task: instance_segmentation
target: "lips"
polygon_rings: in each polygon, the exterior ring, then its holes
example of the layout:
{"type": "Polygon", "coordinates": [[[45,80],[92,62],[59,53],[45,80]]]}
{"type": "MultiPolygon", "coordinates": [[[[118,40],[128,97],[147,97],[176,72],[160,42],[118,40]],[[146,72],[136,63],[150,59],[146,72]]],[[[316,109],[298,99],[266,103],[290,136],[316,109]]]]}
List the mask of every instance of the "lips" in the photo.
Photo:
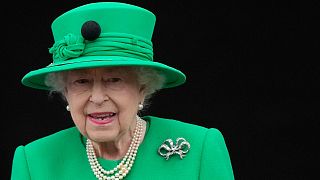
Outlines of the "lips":
{"type": "Polygon", "coordinates": [[[116,113],[112,112],[94,112],[96,113],[91,113],[87,115],[88,120],[93,123],[97,125],[103,125],[111,123],[114,119],[114,118],[116,115],[116,113]]]}

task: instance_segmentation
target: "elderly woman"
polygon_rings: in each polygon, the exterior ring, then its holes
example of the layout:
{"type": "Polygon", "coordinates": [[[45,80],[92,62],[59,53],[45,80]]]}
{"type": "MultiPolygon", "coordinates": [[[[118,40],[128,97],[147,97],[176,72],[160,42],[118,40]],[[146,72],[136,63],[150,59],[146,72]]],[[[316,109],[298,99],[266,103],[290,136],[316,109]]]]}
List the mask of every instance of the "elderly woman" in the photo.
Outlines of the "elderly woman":
{"type": "Polygon", "coordinates": [[[75,179],[140,179],[221,179],[225,180],[234,179],[232,168],[227,148],[222,135],[217,129],[207,128],[178,121],[151,116],[139,117],[139,112],[152,94],[160,89],[175,87],[185,82],[185,75],[175,68],[153,61],[153,52],[151,39],[155,22],[155,15],[148,10],[132,5],[113,2],[101,2],[84,5],[71,10],[58,17],[52,24],[52,30],[55,42],[49,51],[53,56],[53,62],[47,66],[30,72],[23,77],[22,82],[26,86],[37,89],[47,90],[60,93],[65,100],[75,126],[61,131],[17,148],[14,155],[11,180],[38,179],[44,180],[75,179]]]}

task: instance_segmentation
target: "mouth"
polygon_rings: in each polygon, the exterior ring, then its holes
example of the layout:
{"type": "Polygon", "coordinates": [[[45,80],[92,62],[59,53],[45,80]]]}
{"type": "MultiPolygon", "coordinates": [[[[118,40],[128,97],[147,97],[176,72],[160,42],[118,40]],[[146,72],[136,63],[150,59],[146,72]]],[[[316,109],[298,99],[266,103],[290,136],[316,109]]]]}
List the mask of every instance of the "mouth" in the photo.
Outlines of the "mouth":
{"type": "Polygon", "coordinates": [[[89,121],[90,121],[97,125],[103,125],[111,123],[114,119],[114,118],[116,115],[116,113],[112,112],[94,112],[96,113],[91,113],[87,115],[89,121]]]}

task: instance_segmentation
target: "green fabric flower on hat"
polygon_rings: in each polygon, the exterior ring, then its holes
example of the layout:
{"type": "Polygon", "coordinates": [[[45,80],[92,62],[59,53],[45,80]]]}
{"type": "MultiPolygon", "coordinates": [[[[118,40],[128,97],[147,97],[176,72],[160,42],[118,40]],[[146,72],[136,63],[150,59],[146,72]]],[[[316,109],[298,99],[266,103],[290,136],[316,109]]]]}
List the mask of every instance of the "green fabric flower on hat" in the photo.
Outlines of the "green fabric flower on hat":
{"type": "Polygon", "coordinates": [[[53,58],[54,62],[58,62],[68,60],[66,59],[78,57],[82,54],[85,47],[84,39],[82,37],[69,33],[61,40],[56,42],[49,50],[49,53],[53,54],[53,58]]]}

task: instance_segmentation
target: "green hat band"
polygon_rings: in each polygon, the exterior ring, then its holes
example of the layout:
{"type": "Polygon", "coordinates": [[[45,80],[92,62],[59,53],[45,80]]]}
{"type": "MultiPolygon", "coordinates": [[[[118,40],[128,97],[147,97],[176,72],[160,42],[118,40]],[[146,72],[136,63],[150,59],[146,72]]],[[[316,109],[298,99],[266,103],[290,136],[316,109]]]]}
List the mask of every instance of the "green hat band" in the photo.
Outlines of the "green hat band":
{"type": "Polygon", "coordinates": [[[78,57],[83,56],[117,56],[130,57],[149,61],[153,61],[153,51],[152,42],[143,38],[128,34],[124,33],[102,33],[95,41],[84,40],[83,36],[79,36],[69,33],[61,40],[56,42],[48,51],[53,54],[53,59],[54,63],[65,61],[69,59],[78,57]]]}

